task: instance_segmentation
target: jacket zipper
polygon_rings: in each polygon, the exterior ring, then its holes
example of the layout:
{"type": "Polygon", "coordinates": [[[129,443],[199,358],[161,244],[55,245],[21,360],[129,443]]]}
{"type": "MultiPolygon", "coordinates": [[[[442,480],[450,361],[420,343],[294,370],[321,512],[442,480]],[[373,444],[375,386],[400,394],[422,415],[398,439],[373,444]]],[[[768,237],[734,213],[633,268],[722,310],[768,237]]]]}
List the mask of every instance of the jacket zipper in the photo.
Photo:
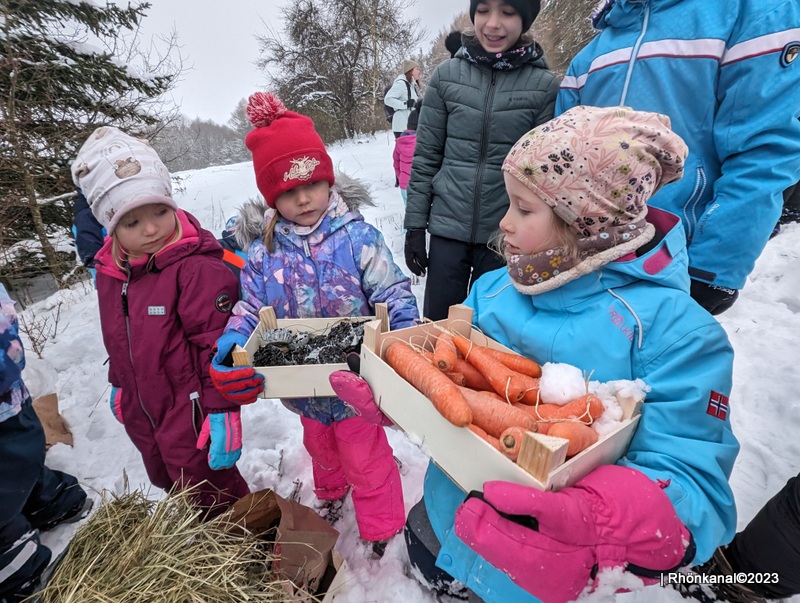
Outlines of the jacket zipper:
{"type": "Polygon", "coordinates": [[[648,27],[650,10],[650,3],[646,2],[644,9],[644,14],[642,30],[632,50],[631,56],[628,67],[619,105],[625,106],[629,87],[632,76],[632,72],[635,63],[638,57],[638,54],[648,27]]]}
{"type": "Polygon", "coordinates": [[[481,134],[481,144],[479,154],[479,165],[476,172],[475,187],[473,202],[473,215],[470,239],[470,244],[475,244],[476,240],[479,220],[480,208],[480,202],[482,175],[485,167],[486,155],[486,150],[488,146],[488,134],[490,114],[489,111],[493,97],[496,80],[496,71],[491,69],[491,77],[489,87],[485,99],[483,111],[483,120],[481,134]]]}
{"type": "Polygon", "coordinates": [[[696,231],[698,221],[696,214],[697,205],[704,194],[707,186],[707,180],[703,167],[698,167],[695,185],[691,195],[684,205],[683,212],[687,227],[687,243],[690,243],[696,231]]]}
{"type": "Polygon", "coordinates": [[[122,307],[126,325],[127,341],[129,357],[131,364],[137,396],[141,409],[147,417],[153,428],[155,429],[155,424],[151,416],[146,409],[141,398],[139,387],[134,364],[134,359],[131,341],[131,334],[127,291],[130,277],[130,272],[126,269],[127,280],[123,283],[121,294],[122,307]]]}

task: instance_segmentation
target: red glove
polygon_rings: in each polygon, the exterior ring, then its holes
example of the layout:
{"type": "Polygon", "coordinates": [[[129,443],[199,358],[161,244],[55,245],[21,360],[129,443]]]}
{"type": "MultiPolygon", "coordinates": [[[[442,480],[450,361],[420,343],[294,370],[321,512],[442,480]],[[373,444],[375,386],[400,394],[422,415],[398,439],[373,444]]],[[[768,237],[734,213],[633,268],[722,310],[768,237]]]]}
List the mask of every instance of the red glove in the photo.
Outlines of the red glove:
{"type": "Polygon", "coordinates": [[[223,334],[217,341],[216,350],[211,362],[210,377],[215,386],[226,399],[240,405],[256,402],[257,397],[264,389],[264,380],[263,375],[257,374],[252,366],[233,367],[230,355],[235,345],[245,346],[247,339],[244,335],[234,332],[229,332],[223,334]]]}

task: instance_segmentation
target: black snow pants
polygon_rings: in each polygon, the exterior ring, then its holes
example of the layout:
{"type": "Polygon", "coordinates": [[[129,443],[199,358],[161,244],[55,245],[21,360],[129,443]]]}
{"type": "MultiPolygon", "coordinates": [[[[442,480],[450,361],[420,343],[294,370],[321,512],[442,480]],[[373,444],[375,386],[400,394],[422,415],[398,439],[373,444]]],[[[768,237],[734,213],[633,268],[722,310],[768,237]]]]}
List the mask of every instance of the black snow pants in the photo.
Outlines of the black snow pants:
{"type": "Polygon", "coordinates": [[[778,584],[769,584],[748,582],[748,588],[769,599],[786,598],[800,593],[800,474],[788,481],[784,488],[771,498],[741,532],[737,533],[724,552],[734,572],[778,573],[778,584]]]}

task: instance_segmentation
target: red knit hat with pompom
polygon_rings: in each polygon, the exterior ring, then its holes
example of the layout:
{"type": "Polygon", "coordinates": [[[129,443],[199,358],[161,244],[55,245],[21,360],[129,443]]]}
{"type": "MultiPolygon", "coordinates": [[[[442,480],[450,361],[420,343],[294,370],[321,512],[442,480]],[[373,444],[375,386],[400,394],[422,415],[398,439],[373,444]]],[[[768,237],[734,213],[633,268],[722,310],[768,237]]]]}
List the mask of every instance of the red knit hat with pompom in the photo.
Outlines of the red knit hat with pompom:
{"type": "Polygon", "coordinates": [[[257,186],[269,207],[275,208],[275,200],[283,193],[299,186],[325,180],[332,186],[334,182],[333,164],[320,137],[315,130],[313,122],[309,117],[287,110],[278,97],[271,93],[257,92],[249,97],[246,113],[254,128],[245,138],[245,144],[252,154],[257,186]]]}

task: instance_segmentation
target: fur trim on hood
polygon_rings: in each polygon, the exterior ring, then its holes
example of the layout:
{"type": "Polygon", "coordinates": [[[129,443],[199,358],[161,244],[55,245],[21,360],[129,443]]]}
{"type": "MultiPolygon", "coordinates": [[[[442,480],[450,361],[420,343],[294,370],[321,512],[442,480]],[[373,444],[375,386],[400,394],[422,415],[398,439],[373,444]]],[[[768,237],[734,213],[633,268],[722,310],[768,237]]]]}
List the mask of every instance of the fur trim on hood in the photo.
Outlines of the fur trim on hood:
{"type": "MultiPolygon", "coordinates": [[[[262,237],[266,226],[265,215],[268,208],[262,197],[257,199],[249,200],[239,209],[239,213],[235,228],[235,238],[241,249],[246,251],[254,241],[262,237]]],[[[336,174],[334,188],[350,210],[358,210],[362,207],[374,207],[375,204],[366,185],[359,180],[340,172],[336,174]]]]}

